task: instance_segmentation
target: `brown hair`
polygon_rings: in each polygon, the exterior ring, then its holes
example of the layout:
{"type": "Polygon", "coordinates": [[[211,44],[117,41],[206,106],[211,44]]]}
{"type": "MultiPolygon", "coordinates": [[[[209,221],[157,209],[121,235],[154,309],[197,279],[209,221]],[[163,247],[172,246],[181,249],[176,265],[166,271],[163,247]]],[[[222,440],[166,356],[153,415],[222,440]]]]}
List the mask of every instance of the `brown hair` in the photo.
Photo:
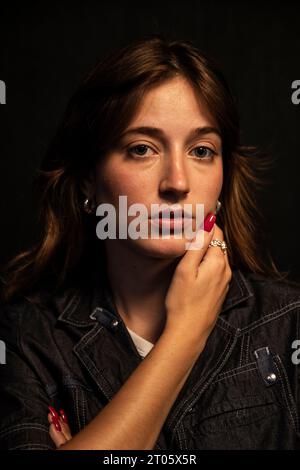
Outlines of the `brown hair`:
{"type": "Polygon", "coordinates": [[[50,144],[37,176],[36,183],[40,201],[39,223],[42,228],[36,244],[28,250],[17,255],[6,266],[3,299],[8,300],[18,294],[24,296],[45,283],[56,288],[87,277],[97,250],[105,256],[102,246],[95,234],[96,216],[87,214],[81,209],[85,196],[82,190],[82,183],[101,156],[113,145],[133,117],[145,93],[152,87],[179,74],[189,81],[206,105],[220,127],[222,139],[224,179],[220,197],[222,208],[218,215],[218,224],[223,231],[228,248],[230,266],[276,278],[283,278],[288,273],[279,273],[264,243],[263,217],[258,208],[257,190],[264,184],[265,173],[270,167],[271,159],[253,147],[240,146],[239,120],[236,103],[223,76],[215,62],[209,58],[189,41],[169,40],[160,35],[154,35],[132,43],[114,52],[102,60],[82,82],[70,101],[55,136],[50,144]]]}

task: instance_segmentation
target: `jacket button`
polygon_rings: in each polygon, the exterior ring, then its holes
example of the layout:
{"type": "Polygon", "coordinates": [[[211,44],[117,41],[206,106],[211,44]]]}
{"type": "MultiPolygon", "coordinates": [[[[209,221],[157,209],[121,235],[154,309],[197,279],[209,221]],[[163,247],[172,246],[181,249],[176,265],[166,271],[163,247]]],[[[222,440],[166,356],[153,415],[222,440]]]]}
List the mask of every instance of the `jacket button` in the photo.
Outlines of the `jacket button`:
{"type": "Polygon", "coordinates": [[[113,320],[111,323],[111,327],[114,328],[116,328],[118,326],[119,322],[118,320],[113,320]]]}
{"type": "Polygon", "coordinates": [[[267,376],[267,380],[270,384],[271,383],[275,382],[277,377],[276,378],[276,374],[272,373],[267,376]]]}

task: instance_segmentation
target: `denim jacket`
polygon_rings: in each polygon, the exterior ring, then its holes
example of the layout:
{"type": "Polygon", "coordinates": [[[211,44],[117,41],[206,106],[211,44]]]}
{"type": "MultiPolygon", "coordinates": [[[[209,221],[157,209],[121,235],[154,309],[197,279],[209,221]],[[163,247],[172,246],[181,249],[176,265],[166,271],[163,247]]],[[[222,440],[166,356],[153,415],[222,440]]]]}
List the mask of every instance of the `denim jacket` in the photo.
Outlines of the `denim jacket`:
{"type": "MultiPolygon", "coordinates": [[[[285,281],[270,280],[256,274],[234,269],[230,286],[214,328],[169,413],[155,445],[154,449],[186,450],[225,449],[299,449],[300,435],[299,429],[300,381],[296,340],[300,340],[300,288],[285,281]]],[[[54,445],[49,435],[47,416],[49,405],[66,411],[73,436],[83,429],[113,397],[142,360],[124,323],[113,303],[110,289],[105,282],[91,284],[82,288],[71,286],[53,297],[41,292],[42,305],[34,305],[26,299],[4,305],[0,308],[0,339],[6,344],[6,364],[0,364],[0,449],[53,449],[54,445]]]]}

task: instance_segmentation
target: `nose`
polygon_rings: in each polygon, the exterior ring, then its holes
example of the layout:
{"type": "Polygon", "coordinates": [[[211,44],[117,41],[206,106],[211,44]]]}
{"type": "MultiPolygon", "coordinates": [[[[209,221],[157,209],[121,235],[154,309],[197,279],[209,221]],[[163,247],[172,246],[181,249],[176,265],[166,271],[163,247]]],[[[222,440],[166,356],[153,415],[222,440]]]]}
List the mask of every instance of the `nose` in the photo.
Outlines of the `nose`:
{"type": "Polygon", "coordinates": [[[186,164],[182,155],[178,153],[173,153],[172,155],[170,154],[164,163],[162,171],[162,176],[160,182],[160,192],[165,193],[169,193],[177,196],[181,196],[186,194],[190,192],[190,185],[188,171],[186,164]]]}

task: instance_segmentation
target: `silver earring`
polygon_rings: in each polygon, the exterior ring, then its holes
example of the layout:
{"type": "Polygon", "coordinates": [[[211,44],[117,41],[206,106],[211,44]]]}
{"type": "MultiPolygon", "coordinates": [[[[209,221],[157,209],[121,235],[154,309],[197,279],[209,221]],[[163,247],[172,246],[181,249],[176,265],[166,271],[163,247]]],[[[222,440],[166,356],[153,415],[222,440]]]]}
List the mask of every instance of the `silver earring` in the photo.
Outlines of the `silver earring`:
{"type": "Polygon", "coordinates": [[[215,213],[215,215],[218,213],[221,208],[222,204],[218,199],[217,201],[215,213]]]}
{"type": "Polygon", "coordinates": [[[86,198],[83,204],[83,208],[86,213],[91,214],[93,212],[94,208],[91,202],[91,200],[87,198],[87,200],[86,198]]]}

